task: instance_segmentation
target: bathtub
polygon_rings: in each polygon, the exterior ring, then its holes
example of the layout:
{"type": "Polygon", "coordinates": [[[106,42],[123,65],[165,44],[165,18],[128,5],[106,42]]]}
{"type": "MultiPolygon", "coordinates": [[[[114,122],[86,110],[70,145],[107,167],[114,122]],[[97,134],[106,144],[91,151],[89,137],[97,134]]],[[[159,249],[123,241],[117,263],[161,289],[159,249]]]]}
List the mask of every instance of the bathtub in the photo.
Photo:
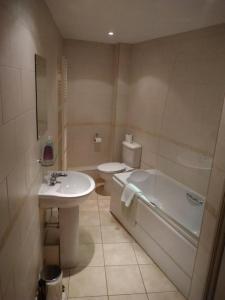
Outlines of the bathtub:
{"type": "Polygon", "coordinates": [[[110,206],[111,211],[142,246],[146,251],[181,291],[185,297],[188,297],[193,270],[204,207],[204,197],[189,188],[157,170],[136,170],[136,171],[117,174],[113,177],[113,181],[112,194],[110,206]],[[120,201],[123,188],[128,183],[133,183],[141,191],[128,209],[120,201]]]}

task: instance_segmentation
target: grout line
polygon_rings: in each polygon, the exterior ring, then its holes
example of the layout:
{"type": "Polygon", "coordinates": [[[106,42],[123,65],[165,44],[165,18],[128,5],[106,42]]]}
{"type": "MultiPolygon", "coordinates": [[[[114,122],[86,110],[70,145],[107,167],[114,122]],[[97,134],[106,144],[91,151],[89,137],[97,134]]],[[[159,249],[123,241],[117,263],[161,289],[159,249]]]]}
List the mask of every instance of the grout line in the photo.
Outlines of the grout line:
{"type": "MultiPolygon", "coordinates": [[[[119,264],[121,265],[117,264],[109,265],[103,264],[105,265],[78,265],[77,267],[69,269],[64,269],[69,271],[73,269],[80,268],[80,266],[83,270],[83,267],[90,268],[101,268],[105,266],[106,267],[122,267],[129,266],[127,267],[132,266],[136,266],[139,264],[119,264]]],[[[154,265],[140,264],[140,266],[152,266],[154,265]]]]}
{"type": "Polygon", "coordinates": [[[69,274],[68,285],[68,292],[67,290],[68,294],[67,296],[66,294],[68,300],[69,298],[70,285],[71,277],[71,269],[68,270],[69,274]]]}
{"type": "Polygon", "coordinates": [[[141,270],[140,265],[138,262],[137,254],[136,254],[134,246],[134,243],[132,243],[132,247],[137,261],[137,265],[139,270],[142,281],[145,291],[145,292],[147,296],[148,299],[148,294],[144,281],[141,270]]]}
{"type": "MultiPolygon", "coordinates": [[[[86,296],[72,297],[68,297],[67,300],[71,299],[69,300],[84,299],[90,299],[88,298],[93,299],[107,297],[105,298],[109,299],[108,295],[99,295],[97,296],[86,296]]],[[[114,295],[117,296],[121,296],[119,295],[114,295]]]]}
{"type": "MultiPolygon", "coordinates": [[[[100,213],[99,213],[100,225],[100,231],[102,243],[102,253],[103,257],[104,267],[105,278],[106,284],[107,297],[109,300],[109,295],[108,284],[106,271],[105,258],[104,252],[103,241],[102,230],[102,226],[100,217],[100,213]]],[[[99,197],[97,193],[96,192],[97,196],[98,209],[98,213],[99,211],[99,197]]]]}

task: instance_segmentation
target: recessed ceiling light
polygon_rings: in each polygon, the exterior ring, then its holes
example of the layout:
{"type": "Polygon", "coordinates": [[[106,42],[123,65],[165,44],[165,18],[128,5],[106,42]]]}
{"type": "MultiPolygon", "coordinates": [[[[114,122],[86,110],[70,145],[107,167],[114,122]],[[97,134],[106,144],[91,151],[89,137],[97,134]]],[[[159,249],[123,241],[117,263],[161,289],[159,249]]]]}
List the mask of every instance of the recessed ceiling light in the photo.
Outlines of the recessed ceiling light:
{"type": "Polygon", "coordinates": [[[110,31],[108,33],[109,36],[113,36],[114,34],[114,32],[110,31]]]}

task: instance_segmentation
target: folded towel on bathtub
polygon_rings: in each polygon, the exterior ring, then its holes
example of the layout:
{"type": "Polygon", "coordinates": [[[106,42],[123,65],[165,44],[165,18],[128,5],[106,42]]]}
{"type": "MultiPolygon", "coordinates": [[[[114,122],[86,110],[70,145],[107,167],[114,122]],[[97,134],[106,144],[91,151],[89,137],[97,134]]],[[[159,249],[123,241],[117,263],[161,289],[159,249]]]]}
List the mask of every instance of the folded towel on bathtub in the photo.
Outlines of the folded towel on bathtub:
{"type": "Polygon", "coordinates": [[[124,187],[121,197],[121,202],[124,202],[125,206],[128,207],[129,207],[135,197],[136,194],[140,194],[141,192],[136,186],[130,183],[129,183],[124,187]]]}

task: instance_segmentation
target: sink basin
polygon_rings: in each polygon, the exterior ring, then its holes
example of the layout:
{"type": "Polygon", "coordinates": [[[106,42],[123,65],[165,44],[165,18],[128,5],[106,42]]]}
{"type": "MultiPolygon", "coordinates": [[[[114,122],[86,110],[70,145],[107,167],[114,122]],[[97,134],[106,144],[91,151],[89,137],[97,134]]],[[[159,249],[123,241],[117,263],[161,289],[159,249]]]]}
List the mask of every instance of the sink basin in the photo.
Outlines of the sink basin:
{"type": "Polygon", "coordinates": [[[78,205],[83,201],[84,201],[88,194],[89,194],[94,190],[95,186],[95,182],[91,177],[86,174],[80,172],[72,171],[66,171],[67,177],[57,177],[57,182],[54,186],[50,186],[50,185],[46,183],[42,183],[39,192],[39,201],[40,207],[45,208],[51,208],[55,207],[62,208],[74,207],[78,205]]]}

